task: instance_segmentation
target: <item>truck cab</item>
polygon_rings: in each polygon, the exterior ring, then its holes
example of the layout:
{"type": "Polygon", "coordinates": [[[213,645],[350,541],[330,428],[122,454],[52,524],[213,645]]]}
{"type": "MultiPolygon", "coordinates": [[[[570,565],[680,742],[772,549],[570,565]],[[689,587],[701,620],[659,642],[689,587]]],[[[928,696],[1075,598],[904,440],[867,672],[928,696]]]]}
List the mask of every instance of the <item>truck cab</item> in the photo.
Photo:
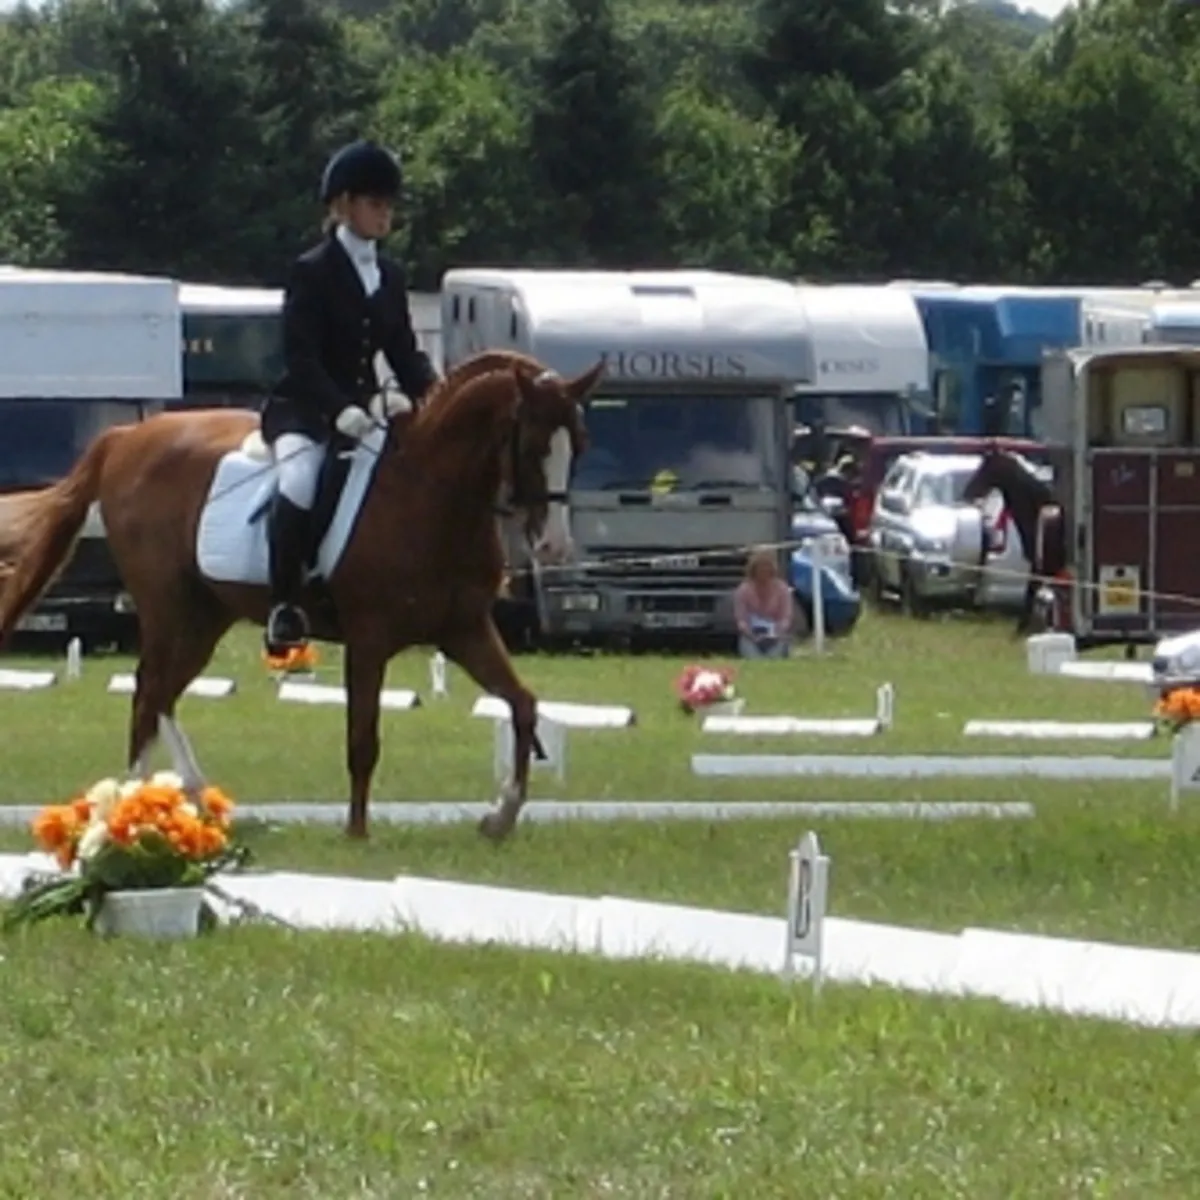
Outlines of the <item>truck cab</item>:
{"type": "Polygon", "coordinates": [[[509,541],[514,596],[523,587],[534,590],[544,637],[554,639],[631,639],[677,634],[725,641],[736,636],[731,597],[743,575],[748,546],[775,546],[784,578],[792,508],[789,401],[795,386],[813,380],[813,356],[807,320],[797,289],[778,280],[702,271],[647,272],[454,270],[443,278],[442,333],[447,369],[483,350],[511,348],[531,355],[563,375],[578,374],[602,359],[607,371],[587,403],[588,450],[574,463],[569,502],[578,561],[561,570],[534,572],[524,547],[509,541]]]}
{"type": "Polygon", "coordinates": [[[930,358],[924,327],[911,294],[888,286],[826,285],[799,285],[813,344],[815,380],[796,387],[792,412],[797,425],[864,429],[874,435],[902,435],[911,433],[930,417],[930,358]]]}
{"type": "MultiPolygon", "coordinates": [[[[176,283],[170,280],[108,274],[10,269],[0,271],[0,491],[9,493],[45,488],[65,476],[94,439],[108,427],[135,422],[181,395],[180,318],[176,283]]],[[[63,641],[77,635],[88,644],[114,643],[127,648],[136,640],[136,620],[109,552],[98,510],[92,507],[70,562],[36,607],[18,626],[18,635],[37,635],[63,641]]]]}

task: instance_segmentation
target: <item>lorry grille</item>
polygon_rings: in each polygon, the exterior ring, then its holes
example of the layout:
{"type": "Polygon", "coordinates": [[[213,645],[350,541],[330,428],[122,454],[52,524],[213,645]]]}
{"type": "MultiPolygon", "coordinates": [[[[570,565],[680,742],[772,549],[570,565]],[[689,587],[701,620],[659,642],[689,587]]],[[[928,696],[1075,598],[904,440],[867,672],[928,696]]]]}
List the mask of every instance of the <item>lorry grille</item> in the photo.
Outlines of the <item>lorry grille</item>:
{"type": "Polygon", "coordinates": [[[744,575],[746,552],[742,549],[698,549],[694,551],[682,551],[677,548],[639,546],[617,547],[606,547],[602,560],[587,565],[586,574],[593,581],[648,591],[695,587],[722,590],[734,588],[744,575]]]}

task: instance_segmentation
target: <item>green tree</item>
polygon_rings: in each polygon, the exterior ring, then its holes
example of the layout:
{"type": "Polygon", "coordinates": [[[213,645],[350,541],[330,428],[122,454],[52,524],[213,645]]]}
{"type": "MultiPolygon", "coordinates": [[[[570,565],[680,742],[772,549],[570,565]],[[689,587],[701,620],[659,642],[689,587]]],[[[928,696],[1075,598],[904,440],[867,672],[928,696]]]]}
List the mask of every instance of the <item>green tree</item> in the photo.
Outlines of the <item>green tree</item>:
{"type": "Polygon", "coordinates": [[[6,167],[0,175],[0,259],[21,265],[56,266],[64,259],[68,238],[62,224],[61,209],[65,200],[86,191],[90,183],[90,170],[97,148],[89,133],[89,118],[100,98],[96,86],[84,80],[61,80],[50,78],[32,86],[26,105],[0,110],[0,159],[6,167]]]}
{"type": "Polygon", "coordinates": [[[1019,258],[1016,248],[1023,233],[1024,192],[1009,155],[1005,128],[1000,119],[985,108],[969,76],[954,55],[945,50],[935,50],[924,60],[920,71],[906,72],[899,85],[891,147],[891,178],[895,205],[882,231],[887,272],[900,275],[975,278],[1012,275],[1019,258]]]}
{"type": "Polygon", "coordinates": [[[729,99],[706,88],[703,81],[694,78],[680,82],[667,93],[660,108],[659,125],[664,177],[671,183],[661,200],[667,243],[676,264],[720,269],[787,273],[791,265],[788,251],[773,240],[774,212],[786,198],[801,148],[797,136],[778,127],[770,117],[752,118],[741,113],[729,99]]]}
{"type": "Polygon", "coordinates": [[[546,195],[543,214],[549,249],[568,262],[609,266],[635,265],[662,258],[660,159],[650,98],[630,47],[619,37],[610,0],[563,0],[550,25],[547,51],[537,60],[528,154],[544,184],[546,195]]]}
{"type": "Polygon", "coordinates": [[[918,68],[930,36],[928,22],[911,12],[896,11],[883,0],[760,0],[756,12],[757,39],[744,61],[747,82],[783,125],[803,140],[803,149],[788,198],[778,207],[773,238],[791,252],[798,268],[808,274],[869,274],[883,269],[888,257],[887,239],[895,201],[891,177],[891,151],[897,119],[898,81],[906,71],[918,68]]]}
{"type": "Polygon", "coordinates": [[[105,30],[105,44],[112,57],[112,78],[87,126],[98,147],[93,185],[86,195],[72,199],[68,221],[70,262],[81,267],[173,273],[183,278],[246,279],[247,217],[253,196],[246,174],[260,148],[242,45],[231,21],[201,0],[113,0],[105,30]]]}
{"type": "Polygon", "coordinates": [[[1136,283],[1151,277],[1188,280],[1200,273],[1200,237],[1195,199],[1200,191],[1200,119],[1191,85],[1164,68],[1161,57],[1121,38],[1088,36],[1074,36],[1065,64],[1062,46],[1048,46],[1044,59],[1031,62],[1012,80],[1007,96],[1014,160],[1029,198],[1026,259],[1036,278],[1136,283]]]}
{"type": "Polygon", "coordinates": [[[247,268],[264,281],[279,283],[302,244],[306,230],[313,230],[319,219],[317,187],[324,162],[335,146],[360,134],[380,91],[350,49],[342,23],[315,0],[246,0],[239,13],[246,21],[249,61],[248,85],[261,148],[254,164],[253,249],[247,268]]]}
{"type": "Polygon", "coordinates": [[[454,52],[442,59],[423,55],[396,68],[386,82],[385,94],[374,119],[373,133],[402,152],[406,180],[405,229],[408,264],[415,286],[436,290],[443,272],[453,266],[488,263],[518,263],[535,255],[540,242],[536,213],[530,208],[533,190],[522,99],[512,83],[468,53],[454,52]]]}

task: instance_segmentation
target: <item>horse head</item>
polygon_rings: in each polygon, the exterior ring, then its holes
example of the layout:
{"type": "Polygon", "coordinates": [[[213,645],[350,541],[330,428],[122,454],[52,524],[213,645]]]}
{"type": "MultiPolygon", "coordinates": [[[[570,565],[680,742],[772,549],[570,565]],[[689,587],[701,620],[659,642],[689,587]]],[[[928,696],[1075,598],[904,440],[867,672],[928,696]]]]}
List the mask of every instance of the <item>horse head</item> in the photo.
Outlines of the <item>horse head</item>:
{"type": "Polygon", "coordinates": [[[562,563],[569,559],[573,549],[569,524],[568,492],[572,463],[588,446],[584,415],[585,400],[602,376],[605,364],[601,361],[574,379],[563,379],[552,371],[543,369],[534,375],[521,362],[513,365],[516,396],[509,435],[510,452],[502,470],[507,506],[525,513],[525,534],[534,553],[541,562],[562,563]]]}
{"type": "Polygon", "coordinates": [[[1011,459],[1006,453],[993,445],[989,445],[982,455],[980,463],[964,487],[962,497],[965,502],[976,504],[982,501],[994,490],[1001,490],[1011,467],[1011,459]]]}

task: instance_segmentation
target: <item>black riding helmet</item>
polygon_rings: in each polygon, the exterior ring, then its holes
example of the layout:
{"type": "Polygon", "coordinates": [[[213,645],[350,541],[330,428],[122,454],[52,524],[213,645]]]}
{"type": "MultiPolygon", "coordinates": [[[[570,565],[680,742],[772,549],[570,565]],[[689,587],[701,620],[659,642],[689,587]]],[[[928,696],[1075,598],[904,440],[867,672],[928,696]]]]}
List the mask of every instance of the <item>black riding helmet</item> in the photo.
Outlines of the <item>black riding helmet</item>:
{"type": "Polygon", "coordinates": [[[375,196],[393,200],[399,195],[402,185],[402,172],[397,158],[385,148],[371,141],[360,140],[341,147],[332,155],[326,166],[321,182],[321,202],[327,204],[340,194],[375,196]]]}

